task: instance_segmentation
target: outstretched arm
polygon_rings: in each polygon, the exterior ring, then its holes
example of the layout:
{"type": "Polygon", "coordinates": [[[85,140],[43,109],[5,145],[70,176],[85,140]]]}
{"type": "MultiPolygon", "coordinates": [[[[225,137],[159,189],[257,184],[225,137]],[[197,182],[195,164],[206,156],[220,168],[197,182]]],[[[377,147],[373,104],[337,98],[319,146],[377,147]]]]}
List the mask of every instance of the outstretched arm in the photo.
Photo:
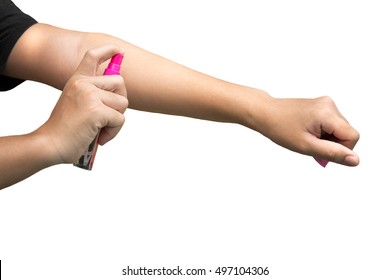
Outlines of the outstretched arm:
{"type": "MultiPolygon", "coordinates": [[[[87,50],[108,43],[113,43],[125,49],[126,54],[121,73],[125,80],[129,103],[129,107],[140,110],[198,118],[224,122],[238,123],[255,130],[282,146],[296,152],[321,158],[350,166],[358,166],[359,158],[352,150],[359,138],[359,134],[340,113],[332,100],[328,96],[312,99],[302,99],[298,98],[286,99],[273,98],[264,91],[224,81],[198,72],[133,45],[121,39],[106,34],[81,32],[63,29],[43,24],[35,24],[24,34],[12,52],[7,65],[6,72],[10,76],[38,81],[62,89],[87,50]],[[321,135],[327,135],[326,139],[321,139],[321,135]]],[[[99,70],[100,74],[106,65],[102,65],[99,70]]]]}

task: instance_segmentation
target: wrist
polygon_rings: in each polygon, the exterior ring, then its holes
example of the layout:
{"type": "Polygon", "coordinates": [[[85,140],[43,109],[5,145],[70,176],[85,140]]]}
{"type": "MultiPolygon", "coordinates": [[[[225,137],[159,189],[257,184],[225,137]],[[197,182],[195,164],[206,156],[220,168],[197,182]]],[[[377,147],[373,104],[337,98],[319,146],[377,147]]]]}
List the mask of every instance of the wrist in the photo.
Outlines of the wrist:
{"type": "Polygon", "coordinates": [[[41,163],[43,168],[45,168],[54,165],[63,163],[62,159],[57,150],[55,144],[49,134],[44,131],[42,131],[39,129],[28,135],[35,151],[35,158],[39,159],[41,163]]]}
{"type": "Polygon", "coordinates": [[[0,154],[0,189],[7,187],[20,181],[43,169],[53,165],[57,163],[52,155],[51,146],[47,141],[43,134],[37,132],[33,132],[28,134],[4,137],[0,137],[0,144],[2,148],[2,152],[0,154]]]}
{"type": "Polygon", "coordinates": [[[266,135],[270,125],[269,125],[272,115],[272,106],[274,98],[264,91],[262,90],[251,88],[247,88],[242,95],[243,98],[240,102],[241,112],[239,120],[239,123],[244,126],[254,130],[264,135],[266,135]]]}

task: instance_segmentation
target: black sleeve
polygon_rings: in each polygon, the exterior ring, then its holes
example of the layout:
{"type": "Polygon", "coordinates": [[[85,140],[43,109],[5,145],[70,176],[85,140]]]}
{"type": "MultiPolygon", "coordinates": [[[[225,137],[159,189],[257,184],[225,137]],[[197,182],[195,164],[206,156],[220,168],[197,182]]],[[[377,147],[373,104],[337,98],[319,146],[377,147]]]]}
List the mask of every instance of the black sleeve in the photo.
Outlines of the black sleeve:
{"type": "MultiPolygon", "coordinates": [[[[0,0],[0,73],[3,72],[8,58],[13,48],[18,40],[25,31],[31,26],[38,22],[28,15],[24,13],[10,0],[0,0]]],[[[23,82],[23,80],[16,79],[0,75],[0,91],[3,91],[11,89],[23,82]]]]}

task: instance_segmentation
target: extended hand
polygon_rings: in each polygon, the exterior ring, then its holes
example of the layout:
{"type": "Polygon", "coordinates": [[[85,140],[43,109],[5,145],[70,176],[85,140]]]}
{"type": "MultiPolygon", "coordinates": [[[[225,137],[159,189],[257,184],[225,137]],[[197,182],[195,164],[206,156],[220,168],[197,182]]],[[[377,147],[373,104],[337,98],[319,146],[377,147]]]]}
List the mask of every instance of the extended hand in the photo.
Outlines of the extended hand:
{"type": "Polygon", "coordinates": [[[269,103],[268,121],[263,134],[276,143],[289,149],[297,152],[330,161],[349,166],[355,166],[359,164],[359,156],[352,150],[359,139],[359,134],[348,122],[341,114],[333,101],[330,97],[321,97],[314,99],[306,99],[292,98],[283,99],[273,98],[269,103]]]}

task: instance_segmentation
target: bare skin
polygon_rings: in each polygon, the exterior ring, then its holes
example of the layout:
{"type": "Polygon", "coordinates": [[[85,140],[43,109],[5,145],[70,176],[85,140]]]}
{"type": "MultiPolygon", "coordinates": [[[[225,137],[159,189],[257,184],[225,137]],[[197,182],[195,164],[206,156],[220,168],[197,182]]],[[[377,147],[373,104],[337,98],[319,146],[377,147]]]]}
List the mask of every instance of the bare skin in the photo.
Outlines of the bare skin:
{"type": "MultiPolygon", "coordinates": [[[[87,145],[90,136],[100,128],[111,127],[116,131],[102,140],[102,144],[108,141],[119,131],[121,125],[119,121],[115,121],[115,125],[110,125],[112,120],[106,114],[101,123],[96,124],[96,120],[89,120],[88,115],[79,124],[88,136],[76,144],[69,136],[75,134],[71,127],[61,138],[55,136],[64,125],[59,118],[54,118],[59,111],[71,117],[74,107],[65,102],[67,95],[83,95],[89,86],[95,87],[94,92],[105,105],[120,114],[124,112],[123,105],[134,109],[222,122],[238,123],[262,134],[283,147],[302,154],[316,157],[349,166],[358,166],[359,156],[352,150],[359,139],[359,134],[344,118],[331,98],[326,96],[311,99],[295,98],[274,98],[264,91],[218,79],[191,69],[133,45],[121,39],[105,34],[74,31],[40,23],[34,25],[25,32],[14,48],[8,60],[4,75],[44,83],[64,91],[49,121],[36,131],[27,135],[7,137],[0,137],[0,148],[9,152],[0,152],[0,174],[10,174],[8,179],[0,178],[0,188],[8,186],[54,164],[70,163],[79,156],[87,145]],[[48,156],[40,161],[32,160],[25,162],[23,174],[12,174],[11,168],[3,162],[19,162],[17,147],[34,150],[45,143],[50,139],[56,148],[61,141],[61,148],[48,152],[48,156]],[[121,70],[123,81],[116,77],[109,81],[100,77],[109,57],[113,50],[126,53],[121,70]],[[102,90],[109,95],[109,101],[99,95],[102,90]],[[102,48],[111,50],[103,53],[98,51],[102,48]],[[123,95],[127,95],[128,103],[124,101],[123,95]],[[26,142],[31,143],[34,147],[25,146],[26,142]],[[45,57],[45,64],[40,60],[45,57]],[[36,139],[30,142],[27,138],[36,139]],[[79,66],[86,53],[86,57],[79,66]]],[[[85,103],[98,111],[105,110],[93,106],[96,99],[87,97],[85,103]]],[[[32,151],[30,156],[32,159],[41,157],[32,151]]],[[[77,124],[78,120],[70,120],[77,124]]]]}

